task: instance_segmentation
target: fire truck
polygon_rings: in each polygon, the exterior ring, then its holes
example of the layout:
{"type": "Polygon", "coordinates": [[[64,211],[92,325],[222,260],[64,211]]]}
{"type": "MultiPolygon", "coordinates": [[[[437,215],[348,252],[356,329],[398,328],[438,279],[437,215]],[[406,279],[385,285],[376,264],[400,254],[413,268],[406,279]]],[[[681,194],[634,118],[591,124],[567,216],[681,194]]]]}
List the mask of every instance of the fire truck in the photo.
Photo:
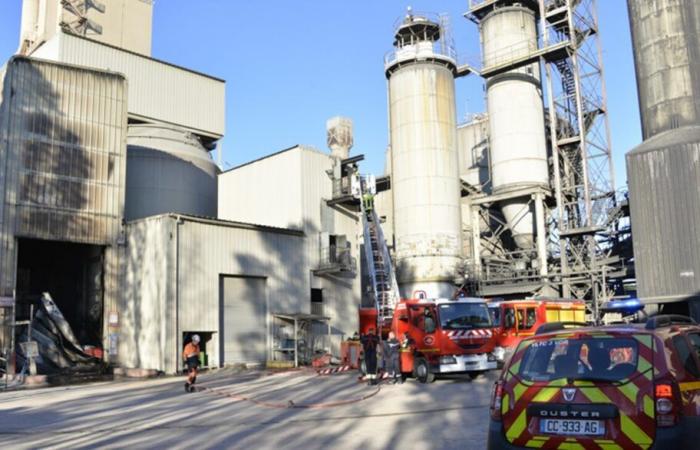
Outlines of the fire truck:
{"type": "Polygon", "coordinates": [[[544,298],[536,298],[532,299],[520,299],[512,300],[492,299],[488,300],[488,306],[494,326],[494,353],[500,366],[524,337],[533,336],[538,328],[544,323],[553,322],[572,322],[585,323],[585,301],[579,300],[544,298]]]}
{"type": "Polygon", "coordinates": [[[401,355],[401,371],[407,376],[411,375],[424,383],[432,382],[436,375],[463,373],[475,377],[486,371],[497,368],[497,361],[492,353],[494,349],[493,326],[485,298],[458,297],[454,299],[431,299],[423,292],[415,292],[412,299],[401,299],[389,252],[383,234],[378,216],[371,203],[365,201],[364,191],[373,189],[363,179],[357,190],[360,194],[366,264],[369,280],[369,290],[359,310],[360,333],[365,334],[371,328],[377,330],[381,338],[385,339],[390,331],[394,332],[398,340],[402,342],[401,355]]]}

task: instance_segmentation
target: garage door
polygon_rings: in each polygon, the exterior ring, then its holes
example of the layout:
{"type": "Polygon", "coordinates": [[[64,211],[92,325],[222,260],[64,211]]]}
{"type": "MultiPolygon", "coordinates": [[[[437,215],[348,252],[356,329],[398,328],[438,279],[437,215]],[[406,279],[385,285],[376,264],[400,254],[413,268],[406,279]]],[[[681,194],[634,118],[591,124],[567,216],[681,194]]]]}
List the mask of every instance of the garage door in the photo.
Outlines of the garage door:
{"type": "Polygon", "coordinates": [[[267,310],[266,305],[266,279],[249,277],[222,277],[221,284],[221,321],[220,326],[222,342],[222,360],[224,364],[262,362],[266,360],[266,338],[267,334],[266,319],[267,310]]]}

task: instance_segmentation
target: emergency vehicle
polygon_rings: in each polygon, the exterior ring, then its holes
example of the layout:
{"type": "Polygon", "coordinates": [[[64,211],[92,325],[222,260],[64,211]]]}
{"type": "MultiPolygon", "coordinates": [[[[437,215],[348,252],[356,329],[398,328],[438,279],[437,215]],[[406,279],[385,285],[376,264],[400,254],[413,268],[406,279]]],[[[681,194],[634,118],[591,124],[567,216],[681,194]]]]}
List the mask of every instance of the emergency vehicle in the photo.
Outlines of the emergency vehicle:
{"type": "Polygon", "coordinates": [[[585,323],[585,301],[579,300],[538,298],[534,299],[513,300],[489,299],[488,305],[494,327],[494,354],[501,365],[510,355],[523,338],[533,336],[538,328],[545,323],[560,322],[572,322],[585,323]]]}
{"type": "MultiPolygon", "coordinates": [[[[416,292],[413,299],[401,299],[392,263],[376,211],[372,206],[363,201],[361,207],[366,261],[370,291],[359,311],[360,334],[365,334],[371,329],[375,329],[383,340],[392,330],[401,343],[401,370],[406,375],[413,375],[421,382],[432,382],[437,374],[467,373],[474,378],[485,371],[497,368],[496,358],[491,354],[494,348],[492,324],[485,299],[460,297],[453,299],[429,299],[424,292],[416,292]]],[[[363,194],[366,189],[373,194],[372,179],[353,181],[356,198],[364,198],[363,194]]]]}
{"type": "Polygon", "coordinates": [[[561,448],[675,449],[697,448],[700,434],[700,327],[690,318],[679,316],[656,316],[646,323],[564,329],[542,333],[522,340],[513,356],[506,364],[492,393],[488,442],[488,449],[561,448]]]}

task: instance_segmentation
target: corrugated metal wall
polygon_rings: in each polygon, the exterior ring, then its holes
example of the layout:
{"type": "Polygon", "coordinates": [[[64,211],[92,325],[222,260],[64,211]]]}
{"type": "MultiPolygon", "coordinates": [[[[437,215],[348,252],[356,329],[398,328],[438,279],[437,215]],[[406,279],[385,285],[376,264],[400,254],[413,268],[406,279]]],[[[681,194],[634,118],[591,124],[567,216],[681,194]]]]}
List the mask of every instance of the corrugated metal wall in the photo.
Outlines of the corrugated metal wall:
{"type": "Polygon", "coordinates": [[[183,126],[197,133],[217,138],[224,136],[225,126],[225,82],[140,55],[97,43],[87,39],[63,33],[59,33],[35,52],[33,56],[84,66],[100,68],[125,74],[129,82],[129,116],[143,118],[183,126]]]}
{"type": "Polygon", "coordinates": [[[261,159],[220,174],[218,178],[219,193],[218,200],[218,218],[226,220],[231,220],[287,228],[302,229],[304,220],[302,208],[301,151],[299,147],[295,148],[261,159]]]}
{"type": "MultiPolygon", "coordinates": [[[[152,368],[172,373],[178,368],[177,355],[181,349],[183,332],[191,331],[215,333],[207,345],[210,364],[219,365],[220,282],[221,276],[265,277],[269,305],[268,312],[291,312],[308,311],[309,271],[304,259],[304,238],[299,232],[273,231],[261,231],[249,226],[239,226],[189,218],[178,219],[167,214],[129,223],[127,227],[128,238],[120,294],[119,361],[127,367],[152,368]]],[[[263,331],[269,337],[269,328],[263,331]]],[[[271,326],[268,317],[265,325],[271,326]]]]}
{"type": "MultiPolygon", "coordinates": [[[[360,275],[350,279],[316,277],[310,272],[319,267],[321,248],[328,245],[328,236],[332,234],[346,236],[351,245],[352,255],[358,260],[358,275],[360,260],[358,238],[359,226],[355,218],[331,208],[325,202],[333,197],[332,182],[325,171],[333,169],[333,160],[329,154],[307,147],[299,146],[292,149],[272,155],[234,169],[219,176],[219,217],[228,220],[236,220],[266,225],[302,229],[306,235],[303,252],[307,261],[307,271],[305,275],[313,288],[323,289],[324,309],[333,320],[334,337],[333,346],[336,351],[342,335],[351,335],[357,328],[357,307],[360,302],[360,275]]],[[[310,291],[304,293],[303,312],[310,312],[310,291]]]]}
{"type": "Polygon", "coordinates": [[[660,134],[642,144],[626,156],[630,193],[630,202],[638,295],[643,301],[651,303],[679,300],[692,297],[700,298],[700,127],[687,127],[660,134]]]}
{"type": "Polygon", "coordinates": [[[179,365],[179,351],[177,347],[176,320],[177,315],[176,302],[175,254],[176,238],[175,221],[167,216],[160,216],[129,224],[127,228],[128,240],[122,258],[123,272],[119,278],[120,285],[117,309],[108,311],[109,305],[105,309],[107,317],[110,312],[118,312],[119,324],[112,332],[118,333],[118,360],[123,366],[155,369],[174,373],[179,365]]]}
{"type": "MultiPolygon", "coordinates": [[[[220,307],[220,276],[224,275],[266,278],[269,306],[268,312],[308,312],[309,294],[309,270],[305,258],[303,236],[285,233],[269,232],[185,220],[180,226],[179,237],[179,327],[180,331],[218,331],[220,307]]],[[[219,363],[219,342],[207,343],[212,362],[219,363]]],[[[270,334],[269,327],[265,334],[270,334]]],[[[215,341],[220,338],[217,333],[215,341]]]]}
{"type": "Polygon", "coordinates": [[[126,81],[121,75],[17,57],[10,60],[3,86],[4,93],[0,114],[0,127],[3,138],[0,142],[3,173],[1,198],[6,204],[2,211],[2,258],[0,272],[4,274],[0,290],[7,293],[14,285],[14,252],[12,240],[15,236],[106,245],[117,240],[124,206],[125,155],[126,149],[126,81]]]}

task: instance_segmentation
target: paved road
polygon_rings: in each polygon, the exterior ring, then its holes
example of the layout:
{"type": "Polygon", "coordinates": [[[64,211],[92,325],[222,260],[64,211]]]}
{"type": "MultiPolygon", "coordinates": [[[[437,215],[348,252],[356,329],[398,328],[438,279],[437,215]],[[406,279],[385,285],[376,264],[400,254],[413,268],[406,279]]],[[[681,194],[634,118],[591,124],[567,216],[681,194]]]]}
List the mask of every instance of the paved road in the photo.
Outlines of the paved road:
{"type": "Polygon", "coordinates": [[[353,373],[321,377],[306,371],[271,374],[265,372],[221,370],[200,376],[201,391],[189,394],[184,392],[182,378],[167,378],[144,381],[126,381],[0,393],[0,448],[189,448],[302,449],[485,449],[489,396],[495,373],[472,381],[465,379],[439,380],[428,386],[410,380],[402,385],[385,385],[375,388],[358,383],[353,373]]]}

